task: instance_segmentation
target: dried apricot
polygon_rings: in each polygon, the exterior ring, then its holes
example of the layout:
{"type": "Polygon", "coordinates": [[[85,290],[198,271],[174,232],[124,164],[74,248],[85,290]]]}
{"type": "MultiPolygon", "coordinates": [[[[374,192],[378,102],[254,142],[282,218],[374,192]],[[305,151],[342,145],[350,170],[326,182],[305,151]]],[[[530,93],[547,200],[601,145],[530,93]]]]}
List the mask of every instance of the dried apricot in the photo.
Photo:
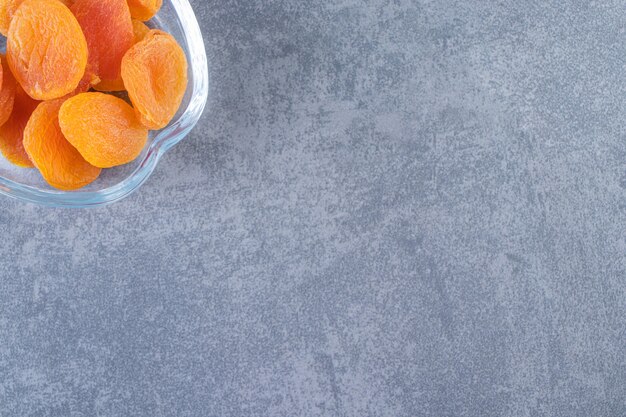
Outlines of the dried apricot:
{"type": "Polygon", "coordinates": [[[125,87],[123,81],[120,76],[120,78],[116,80],[104,80],[97,84],[92,87],[97,91],[104,92],[116,92],[125,91],[125,87]]]}
{"type": "Polygon", "coordinates": [[[30,115],[41,101],[36,100],[29,96],[25,91],[19,84],[20,83],[15,82],[15,94],[14,107],[25,109],[30,115]]]}
{"type": "MultiPolygon", "coordinates": [[[[103,80],[99,83],[94,85],[93,88],[98,91],[105,92],[115,92],[124,91],[126,89],[120,74],[120,76],[117,80],[103,80]]],[[[135,19],[132,19],[133,32],[134,36],[134,40],[133,44],[135,44],[142,40],[149,32],[150,28],[140,21],[135,19]]]]}
{"type": "Polygon", "coordinates": [[[52,101],[42,102],[31,115],[24,132],[23,146],[30,159],[46,181],[52,186],[64,190],[74,190],[82,187],[96,180],[102,169],[90,165],[72,145],[65,139],[59,125],[58,114],[64,99],[58,99],[52,101]]]}
{"type": "Polygon", "coordinates": [[[39,100],[46,100],[61,97],[75,90],[84,74],[87,62],[87,44],[79,24],[69,9],[59,0],[25,0],[13,15],[9,29],[7,40],[7,62],[16,79],[30,96],[39,100]]]}
{"type": "Polygon", "coordinates": [[[15,12],[24,0],[0,0],[0,33],[6,36],[8,32],[12,17],[15,12]]]}
{"type": "MultiPolygon", "coordinates": [[[[0,0],[0,34],[6,35],[8,32],[11,20],[15,12],[19,7],[24,0],[0,0]]],[[[72,6],[73,0],[59,0],[68,7],[72,6]]]]}
{"type": "Polygon", "coordinates": [[[25,151],[23,145],[23,132],[30,116],[39,103],[34,100],[23,91],[20,86],[16,84],[15,89],[15,96],[13,110],[7,121],[0,128],[0,151],[8,161],[18,166],[25,167],[34,167],[25,151]]]}
{"type": "MultiPolygon", "coordinates": [[[[0,0],[0,34],[7,35],[12,17],[15,12],[19,7],[24,0],[0,0]]],[[[59,0],[68,7],[69,7],[73,4],[73,0],[59,0]]]]}
{"type": "Polygon", "coordinates": [[[132,19],[133,32],[134,36],[134,42],[135,44],[139,42],[144,39],[146,35],[150,32],[150,28],[143,22],[139,20],[135,19],[132,19]]]}
{"type": "Polygon", "coordinates": [[[71,9],[79,23],[87,41],[89,52],[88,65],[102,81],[112,81],[120,78],[121,61],[125,53],[134,44],[134,36],[130,13],[126,0],[76,0],[71,9]]]}
{"type": "Polygon", "coordinates": [[[93,84],[96,84],[100,82],[100,78],[96,76],[93,72],[86,72],[85,74],[79,83],[77,87],[70,95],[74,95],[89,91],[93,84]]]}
{"type": "Polygon", "coordinates": [[[122,62],[122,79],[141,122],[150,129],[160,129],[166,126],[175,115],[181,103],[187,87],[187,60],[182,49],[171,35],[159,30],[151,30],[143,40],[133,46],[126,54],[122,62]]]}
{"type": "Polygon", "coordinates": [[[133,18],[143,21],[147,21],[151,19],[160,9],[162,5],[162,0],[128,0],[128,5],[130,9],[131,14],[133,18]]]}
{"type": "Polygon", "coordinates": [[[80,153],[89,163],[97,167],[106,168],[125,164],[135,159],[141,152],[147,142],[148,131],[137,119],[132,107],[123,100],[115,96],[97,93],[82,93],[67,100],[62,106],[59,113],[59,124],[65,137],[80,153]]]}
{"type": "Polygon", "coordinates": [[[0,82],[1,83],[0,92],[0,126],[2,126],[9,118],[12,112],[14,103],[16,86],[15,85],[15,81],[10,71],[6,65],[6,60],[4,55],[0,55],[0,71],[2,74],[0,82]]]}

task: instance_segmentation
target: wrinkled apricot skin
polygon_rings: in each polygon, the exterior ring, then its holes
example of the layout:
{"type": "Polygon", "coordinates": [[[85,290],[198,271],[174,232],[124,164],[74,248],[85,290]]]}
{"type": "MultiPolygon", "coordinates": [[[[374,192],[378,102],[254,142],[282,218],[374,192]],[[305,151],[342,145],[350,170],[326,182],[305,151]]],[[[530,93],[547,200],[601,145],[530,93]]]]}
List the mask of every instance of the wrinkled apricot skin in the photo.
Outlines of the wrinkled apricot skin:
{"type": "Polygon", "coordinates": [[[9,118],[0,128],[0,151],[8,161],[20,167],[31,168],[33,165],[28,156],[23,146],[23,132],[30,116],[39,103],[34,100],[23,91],[19,85],[16,85],[15,97],[14,101],[13,110],[9,118]]]}
{"type": "MultiPolygon", "coordinates": [[[[17,9],[21,5],[24,0],[0,0],[0,34],[6,36],[9,31],[9,26],[13,17],[13,15],[17,9]]],[[[74,0],[58,0],[62,3],[69,7],[74,3],[74,0]]]]}
{"type": "Polygon", "coordinates": [[[134,44],[134,36],[130,13],[126,0],[76,0],[71,9],[79,23],[87,41],[89,53],[89,66],[102,81],[112,81],[120,78],[121,61],[125,53],[134,44]]]}
{"type": "Polygon", "coordinates": [[[133,46],[126,54],[122,62],[122,79],[141,122],[150,129],[156,130],[167,126],[178,111],[187,87],[187,60],[184,52],[172,36],[159,30],[151,30],[143,40],[133,46]]]}
{"type": "Polygon", "coordinates": [[[80,153],[91,165],[102,168],[108,168],[128,163],[135,159],[142,151],[148,139],[148,130],[138,121],[132,108],[125,101],[114,96],[96,92],[80,94],[69,99],[62,105],[59,114],[59,123],[64,136],[80,153]]]}
{"type": "Polygon", "coordinates": [[[10,71],[6,65],[6,60],[4,55],[0,55],[0,71],[2,74],[0,84],[1,82],[0,93],[0,126],[5,125],[11,114],[13,109],[15,96],[15,81],[10,71]]]}
{"type": "Polygon", "coordinates": [[[41,102],[31,116],[25,128],[23,142],[24,148],[30,159],[46,181],[53,187],[63,190],[74,190],[84,187],[97,179],[102,170],[89,164],[71,144],[67,141],[63,135],[58,122],[58,113],[65,99],[58,99],[53,101],[41,102]]]}
{"type": "Polygon", "coordinates": [[[150,20],[160,9],[162,5],[162,0],[128,0],[128,4],[132,17],[137,20],[146,21],[150,20]]]}
{"type": "Polygon", "coordinates": [[[87,44],[79,24],[68,8],[59,0],[25,0],[17,10],[12,18],[7,38],[7,62],[17,81],[32,98],[39,100],[47,100],[61,97],[75,90],[84,74],[87,62],[87,44]]]}
{"type": "Polygon", "coordinates": [[[0,33],[6,36],[8,32],[11,20],[15,12],[24,0],[0,0],[0,33]]]}
{"type": "MultiPolygon", "coordinates": [[[[15,12],[24,0],[0,0],[0,34],[7,36],[11,20],[15,12]]],[[[72,6],[73,0],[59,0],[68,7],[72,6]]]]}

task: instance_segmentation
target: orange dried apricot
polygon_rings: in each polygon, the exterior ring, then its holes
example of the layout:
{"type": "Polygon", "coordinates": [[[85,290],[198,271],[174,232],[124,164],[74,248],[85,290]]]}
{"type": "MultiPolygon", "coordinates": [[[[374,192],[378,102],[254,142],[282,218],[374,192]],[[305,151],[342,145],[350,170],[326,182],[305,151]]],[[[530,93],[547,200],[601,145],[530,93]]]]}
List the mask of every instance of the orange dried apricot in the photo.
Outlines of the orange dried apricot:
{"type": "Polygon", "coordinates": [[[85,72],[87,61],[87,44],[79,24],[69,9],[59,0],[25,0],[13,15],[7,38],[7,61],[14,76],[28,94],[35,99],[44,100],[62,97],[76,89],[85,72]]]}
{"type": "Polygon", "coordinates": [[[93,86],[93,84],[100,82],[100,79],[88,69],[83,77],[74,91],[62,97],[62,99],[67,99],[71,97],[81,93],[88,92],[93,86]]]}
{"type": "Polygon", "coordinates": [[[115,80],[104,80],[97,84],[92,87],[97,91],[104,92],[116,92],[125,91],[125,87],[123,81],[120,76],[120,78],[115,80]]]}
{"type": "Polygon", "coordinates": [[[15,81],[10,71],[7,67],[4,55],[0,55],[0,71],[2,74],[0,82],[1,83],[0,92],[0,126],[2,126],[9,118],[12,112],[14,103],[16,86],[15,85],[15,81]]]}
{"type": "MultiPolygon", "coordinates": [[[[19,7],[24,0],[0,0],[0,34],[6,35],[8,32],[11,20],[15,12],[19,7]]],[[[73,0],[59,0],[68,7],[72,6],[73,0]]]]}
{"type": "Polygon", "coordinates": [[[139,20],[135,19],[132,19],[133,32],[134,36],[134,44],[138,43],[139,42],[144,39],[146,35],[150,32],[150,28],[143,22],[139,20]]]}
{"type": "Polygon", "coordinates": [[[102,81],[112,81],[120,78],[121,61],[125,53],[134,43],[133,27],[128,6],[125,0],[76,0],[71,9],[79,23],[87,41],[89,52],[88,65],[102,81]]]}
{"type": "Polygon", "coordinates": [[[141,122],[150,129],[160,129],[166,126],[175,115],[181,103],[187,87],[187,61],[183,50],[172,36],[160,30],[151,30],[144,39],[133,46],[126,54],[122,62],[122,79],[141,122]]]}
{"type": "Polygon", "coordinates": [[[14,107],[19,107],[17,108],[25,109],[30,115],[41,101],[36,100],[29,96],[21,86],[19,83],[15,82],[15,94],[14,107]]]}
{"type": "Polygon", "coordinates": [[[20,86],[16,84],[15,89],[15,96],[13,110],[7,121],[0,128],[0,151],[9,162],[21,167],[34,167],[25,151],[23,145],[23,132],[30,116],[37,106],[38,102],[34,100],[23,91],[20,86]]]}
{"type": "Polygon", "coordinates": [[[106,168],[125,164],[135,159],[141,152],[147,142],[148,131],[137,119],[132,107],[123,100],[114,96],[96,92],[94,93],[82,93],[67,100],[61,107],[59,114],[59,124],[65,137],[80,153],[90,164],[97,167],[106,168]]]}
{"type": "Polygon", "coordinates": [[[6,36],[8,32],[10,23],[13,16],[15,12],[24,0],[0,0],[0,33],[6,36]]]}
{"type": "Polygon", "coordinates": [[[130,9],[131,14],[133,18],[143,21],[147,21],[151,19],[160,9],[162,5],[162,0],[128,0],[128,5],[130,9]]]}
{"type": "Polygon", "coordinates": [[[93,84],[96,84],[100,82],[100,79],[92,72],[86,72],[85,74],[79,83],[77,87],[70,95],[74,95],[89,91],[93,84]]]}
{"type": "MultiPolygon", "coordinates": [[[[115,80],[103,80],[99,83],[94,85],[93,88],[98,91],[105,92],[114,92],[125,91],[125,87],[121,76],[115,80]]],[[[150,28],[140,21],[132,18],[132,22],[134,38],[133,44],[135,44],[142,40],[149,32],[150,28]]]]}
{"type": "Polygon", "coordinates": [[[100,174],[101,169],[90,165],[72,145],[65,139],[59,125],[58,114],[64,99],[59,99],[51,101],[42,102],[31,115],[24,132],[23,146],[30,159],[46,181],[53,187],[63,190],[74,190],[87,185],[96,180],[100,174]]]}

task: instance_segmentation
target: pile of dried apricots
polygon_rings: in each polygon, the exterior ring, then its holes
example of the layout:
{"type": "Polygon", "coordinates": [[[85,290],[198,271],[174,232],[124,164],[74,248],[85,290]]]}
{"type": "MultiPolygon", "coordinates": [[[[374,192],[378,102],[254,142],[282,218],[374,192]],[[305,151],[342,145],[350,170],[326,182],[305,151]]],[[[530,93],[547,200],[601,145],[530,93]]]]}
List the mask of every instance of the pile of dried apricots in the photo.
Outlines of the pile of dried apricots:
{"type": "Polygon", "coordinates": [[[36,167],[51,186],[64,190],[76,190],[96,180],[102,169],[126,164],[138,157],[147,142],[149,130],[162,129],[172,120],[182,101],[187,85],[187,62],[184,52],[174,38],[166,32],[150,29],[143,22],[151,19],[160,10],[162,0],[0,0],[0,33],[7,38],[6,56],[0,55],[0,151],[10,162],[21,167],[36,167]],[[132,105],[107,92],[126,91],[132,105]]]}

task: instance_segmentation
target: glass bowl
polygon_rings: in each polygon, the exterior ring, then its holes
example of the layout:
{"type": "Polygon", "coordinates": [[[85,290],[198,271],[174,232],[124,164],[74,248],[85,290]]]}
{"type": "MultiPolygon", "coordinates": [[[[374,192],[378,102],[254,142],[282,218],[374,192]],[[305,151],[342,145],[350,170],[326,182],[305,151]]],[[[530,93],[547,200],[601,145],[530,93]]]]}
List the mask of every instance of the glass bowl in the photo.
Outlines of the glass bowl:
{"type": "MultiPolygon", "coordinates": [[[[14,166],[0,156],[0,194],[20,200],[52,207],[72,207],[77,208],[101,206],[121,200],[139,188],[151,174],[162,156],[173,146],[179,142],[188,134],[198,121],[204,109],[208,95],[208,71],[206,54],[203,39],[197,20],[188,0],[164,0],[162,9],[151,21],[147,22],[148,26],[166,31],[175,37],[185,52],[189,63],[188,75],[189,83],[179,111],[169,125],[163,130],[150,132],[148,143],[139,157],[132,163],[116,168],[103,170],[99,180],[80,190],[71,192],[55,190],[47,184],[36,169],[25,169],[14,166]]],[[[0,35],[0,51],[5,52],[6,39],[0,35]]]]}

